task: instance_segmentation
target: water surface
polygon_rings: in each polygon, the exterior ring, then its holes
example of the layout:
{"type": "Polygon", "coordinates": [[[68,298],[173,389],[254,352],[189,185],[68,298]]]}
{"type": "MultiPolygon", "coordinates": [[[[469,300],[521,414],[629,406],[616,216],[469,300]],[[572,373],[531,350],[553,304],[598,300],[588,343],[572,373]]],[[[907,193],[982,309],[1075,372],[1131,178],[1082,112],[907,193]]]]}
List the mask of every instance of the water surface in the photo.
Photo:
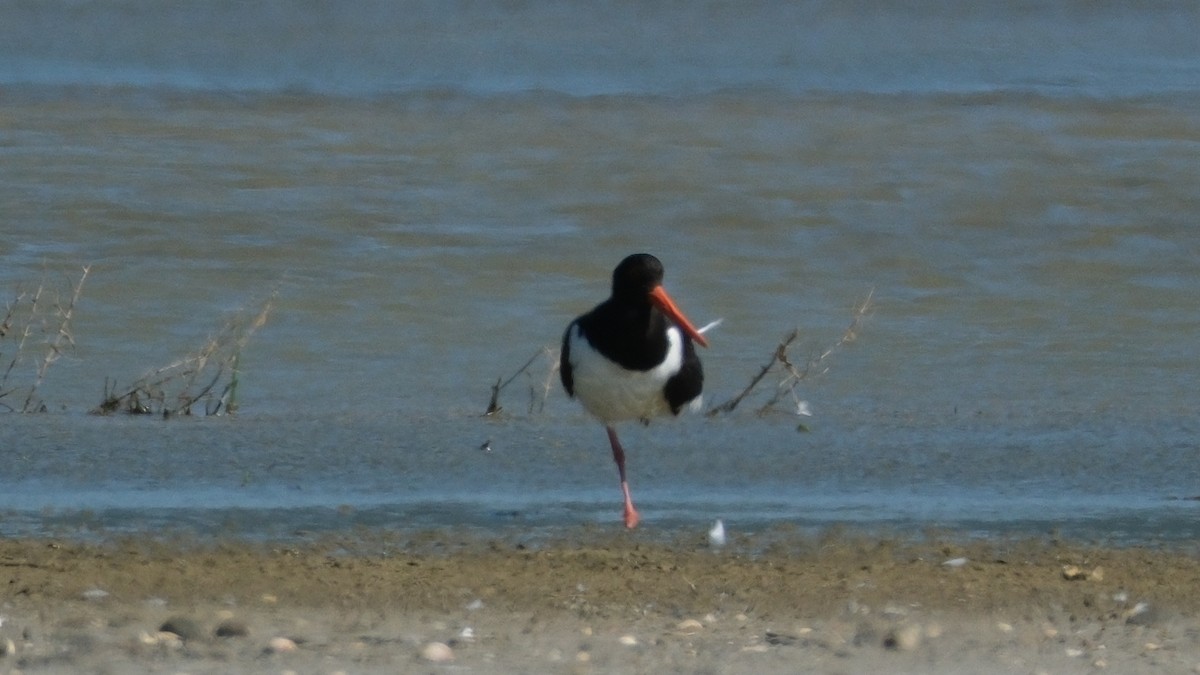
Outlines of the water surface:
{"type": "MultiPolygon", "coordinates": [[[[814,416],[755,415],[777,378],[731,415],[625,428],[634,493],[649,528],[700,532],[718,516],[735,532],[781,525],[1066,535],[1124,542],[1194,539],[1200,274],[1200,52],[1191,5],[1149,2],[1118,8],[1071,2],[977,9],[933,1],[900,7],[761,2],[735,11],[707,4],[563,3],[552,6],[286,2],[221,5],[111,1],[15,3],[0,10],[0,289],[60,288],[92,265],[71,328],[77,345],[52,366],[40,391],[49,413],[0,417],[0,533],[188,531],[284,537],[351,527],[541,529],[619,522],[619,492],[603,431],[556,387],[542,400],[549,360],[538,360],[502,394],[503,415],[483,418],[492,384],[559,340],[564,324],[605,297],[610,269],[627,253],[645,249],[665,260],[668,287],[696,322],[724,318],[704,356],[711,404],[738,393],[793,327],[802,332],[789,354],[800,364],[836,343],[869,292],[874,304],[856,339],[824,361],[798,389],[814,416]],[[169,420],[89,417],[108,380],[127,382],[196,348],[238,312],[252,312],[277,293],[268,323],[244,348],[237,417],[169,420]]],[[[38,359],[28,354],[10,374],[10,405],[34,380],[38,359]]],[[[6,365],[15,348],[7,336],[0,344],[6,365]]]]}

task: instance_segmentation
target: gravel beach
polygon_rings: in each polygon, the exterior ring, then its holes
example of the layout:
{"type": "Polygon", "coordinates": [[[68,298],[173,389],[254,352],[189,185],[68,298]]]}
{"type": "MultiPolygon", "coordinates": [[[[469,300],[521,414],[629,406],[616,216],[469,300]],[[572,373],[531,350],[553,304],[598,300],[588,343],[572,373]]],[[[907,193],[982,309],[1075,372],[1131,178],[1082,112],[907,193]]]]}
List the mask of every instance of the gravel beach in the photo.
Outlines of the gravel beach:
{"type": "Polygon", "coordinates": [[[995,672],[999,673],[1200,672],[1200,563],[1190,550],[1085,546],[1045,539],[1002,542],[947,538],[891,539],[833,531],[815,536],[784,532],[734,538],[717,550],[703,540],[651,541],[642,534],[582,528],[548,542],[436,533],[401,535],[361,532],[349,538],[283,544],[131,538],[82,543],[73,540],[29,539],[0,541],[0,673],[392,673],[396,672],[735,673],[995,672]]]}

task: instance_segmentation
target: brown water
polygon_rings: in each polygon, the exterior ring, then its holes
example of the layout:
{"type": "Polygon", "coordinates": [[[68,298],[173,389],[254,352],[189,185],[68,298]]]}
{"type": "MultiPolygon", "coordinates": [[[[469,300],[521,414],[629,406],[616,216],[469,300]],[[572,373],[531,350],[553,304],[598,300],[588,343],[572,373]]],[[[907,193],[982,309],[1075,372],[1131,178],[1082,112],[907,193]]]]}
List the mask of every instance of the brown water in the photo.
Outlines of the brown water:
{"type": "MultiPolygon", "coordinates": [[[[1194,538],[1198,363],[1194,341],[1200,327],[1200,56],[1187,5],[1115,10],[1065,3],[1035,10],[949,10],[938,3],[885,11],[772,2],[735,17],[698,6],[588,4],[502,9],[380,4],[358,13],[295,2],[201,10],[184,3],[47,3],[0,9],[0,290],[60,285],[92,265],[72,326],[77,345],[52,367],[40,392],[51,413],[0,417],[0,529],[10,531],[179,527],[262,535],[363,524],[391,527],[553,527],[583,521],[617,522],[616,480],[602,431],[555,387],[542,409],[529,411],[530,392],[549,374],[541,360],[503,394],[501,419],[481,418],[493,381],[516,371],[540,346],[555,348],[565,323],[605,296],[611,267],[629,251],[652,251],[667,264],[667,285],[695,321],[724,318],[704,356],[710,403],[735,395],[794,326],[802,333],[791,354],[801,361],[835,343],[872,288],[874,305],[857,341],[835,354],[798,389],[814,417],[754,416],[761,395],[733,414],[628,429],[633,484],[648,525],[698,529],[717,516],[744,528],[775,522],[1038,532],[1053,528],[1122,540],[1194,538]],[[193,350],[239,310],[252,311],[277,292],[270,320],[243,351],[236,419],[174,420],[91,418],[107,379],[125,382],[193,350]]],[[[8,382],[28,386],[38,359],[25,358],[8,382]]]]}

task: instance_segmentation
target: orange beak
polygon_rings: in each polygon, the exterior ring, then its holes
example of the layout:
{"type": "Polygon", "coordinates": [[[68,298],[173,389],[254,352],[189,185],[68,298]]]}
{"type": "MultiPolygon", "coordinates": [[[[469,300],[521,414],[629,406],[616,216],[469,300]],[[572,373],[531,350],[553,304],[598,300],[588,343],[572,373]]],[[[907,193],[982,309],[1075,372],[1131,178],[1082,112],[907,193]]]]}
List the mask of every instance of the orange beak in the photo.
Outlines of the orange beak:
{"type": "Polygon", "coordinates": [[[673,323],[691,337],[693,341],[703,347],[708,347],[707,340],[693,325],[676,305],[661,285],[655,287],[649,294],[652,303],[671,319],[673,323]]]}

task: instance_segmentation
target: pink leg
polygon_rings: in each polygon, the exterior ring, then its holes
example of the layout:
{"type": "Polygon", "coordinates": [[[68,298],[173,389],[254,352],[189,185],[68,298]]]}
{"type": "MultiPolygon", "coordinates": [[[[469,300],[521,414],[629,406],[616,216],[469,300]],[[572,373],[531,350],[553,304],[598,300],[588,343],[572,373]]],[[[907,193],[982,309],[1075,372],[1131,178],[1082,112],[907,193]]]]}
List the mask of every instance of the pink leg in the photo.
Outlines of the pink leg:
{"type": "Polygon", "coordinates": [[[618,468],[624,500],[624,522],[626,527],[630,529],[635,528],[640,520],[640,516],[633,505],[630,491],[626,477],[624,452],[613,426],[606,426],[606,430],[612,448],[613,456],[618,468]]]}

